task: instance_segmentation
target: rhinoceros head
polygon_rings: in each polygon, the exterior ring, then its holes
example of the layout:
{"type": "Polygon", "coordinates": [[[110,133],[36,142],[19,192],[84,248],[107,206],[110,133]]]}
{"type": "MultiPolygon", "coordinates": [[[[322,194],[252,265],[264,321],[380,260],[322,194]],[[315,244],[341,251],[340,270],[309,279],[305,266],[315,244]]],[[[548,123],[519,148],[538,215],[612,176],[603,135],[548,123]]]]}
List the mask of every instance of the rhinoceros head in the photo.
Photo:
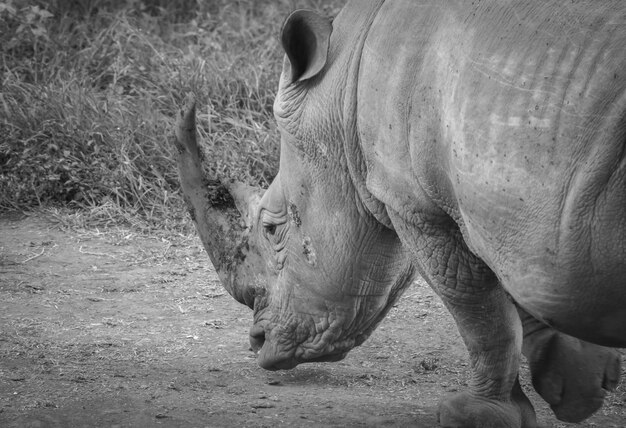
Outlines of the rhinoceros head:
{"type": "Polygon", "coordinates": [[[340,360],[351,349],[365,340],[413,278],[413,268],[394,231],[380,223],[362,203],[349,172],[343,145],[344,134],[336,92],[340,90],[333,80],[329,51],[332,27],[329,21],[312,12],[296,11],[285,23],[281,36],[286,57],[274,109],[281,135],[280,171],[266,192],[238,184],[226,184],[238,211],[230,204],[219,204],[207,189],[202,156],[196,143],[193,105],[188,105],[179,122],[177,143],[182,187],[201,238],[224,285],[231,295],[254,310],[254,322],[249,334],[252,348],[258,352],[258,364],[265,369],[289,369],[303,362],[340,360]]]}

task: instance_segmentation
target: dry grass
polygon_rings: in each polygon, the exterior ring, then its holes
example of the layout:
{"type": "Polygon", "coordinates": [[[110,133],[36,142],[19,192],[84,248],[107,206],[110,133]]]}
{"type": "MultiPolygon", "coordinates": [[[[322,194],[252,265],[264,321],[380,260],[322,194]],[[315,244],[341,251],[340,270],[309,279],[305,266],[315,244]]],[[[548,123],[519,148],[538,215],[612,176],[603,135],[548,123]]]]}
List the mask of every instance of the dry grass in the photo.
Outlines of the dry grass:
{"type": "Polygon", "coordinates": [[[188,92],[195,93],[200,105],[198,121],[209,159],[214,159],[213,170],[218,177],[239,179],[266,187],[277,171],[277,137],[271,110],[282,57],[278,36],[283,18],[295,7],[311,7],[330,15],[337,13],[340,1],[288,0],[197,1],[185,0],[170,2],[151,0],[128,2],[110,0],[74,1],[0,0],[0,210],[23,209],[45,206],[79,207],[96,224],[135,221],[136,216],[152,228],[160,228],[165,218],[180,223],[184,217],[172,149],[168,141],[176,110],[188,92]]]}

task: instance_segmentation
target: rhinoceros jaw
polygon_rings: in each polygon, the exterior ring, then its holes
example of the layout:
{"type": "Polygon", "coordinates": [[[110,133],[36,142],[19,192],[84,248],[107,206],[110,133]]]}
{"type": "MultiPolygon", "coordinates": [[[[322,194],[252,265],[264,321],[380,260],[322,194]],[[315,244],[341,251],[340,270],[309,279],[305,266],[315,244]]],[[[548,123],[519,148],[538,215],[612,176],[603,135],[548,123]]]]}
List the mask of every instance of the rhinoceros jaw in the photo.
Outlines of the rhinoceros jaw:
{"type": "Polygon", "coordinates": [[[289,322],[282,322],[272,317],[269,306],[259,307],[255,305],[255,321],[249,332],[251,350],[257,355],[257,362],[260,367],[271,371],[280,370],[289,370],[300,364],[315,362],[334,362],[342,360],[355,345],[355,341],[352,337],[339,340],[332,339],[339,335],[340,323],[321,323],[315,324],[312,319],[305,317],[296,317],[288,316],[289,322]]]}

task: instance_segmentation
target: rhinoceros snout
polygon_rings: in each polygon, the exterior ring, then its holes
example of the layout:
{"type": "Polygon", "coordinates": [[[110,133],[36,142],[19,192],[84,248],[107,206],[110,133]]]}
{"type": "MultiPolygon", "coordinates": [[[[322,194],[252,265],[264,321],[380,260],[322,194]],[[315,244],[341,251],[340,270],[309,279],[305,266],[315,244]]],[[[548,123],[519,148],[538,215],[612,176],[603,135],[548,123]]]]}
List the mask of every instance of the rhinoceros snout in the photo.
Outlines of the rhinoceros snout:
{"type": "Polygon", "coordinates": [[[250,330],[249,337],[251,349],[257,355],[265,343],[265,332],[263,328],[259,326],[253,326],[250,330]]]}
{"type": "Polygon", "coordinates": [[[300,363],[294,357],[292,352],[287,351],[276,343],[266,340],[266,332],[263,326],[255,325],[250,330],[249,336],[251,349],[257,355],[257,363],[261,368],[272,371],[281,370],[288,370],[292,369],[300,363]]]}

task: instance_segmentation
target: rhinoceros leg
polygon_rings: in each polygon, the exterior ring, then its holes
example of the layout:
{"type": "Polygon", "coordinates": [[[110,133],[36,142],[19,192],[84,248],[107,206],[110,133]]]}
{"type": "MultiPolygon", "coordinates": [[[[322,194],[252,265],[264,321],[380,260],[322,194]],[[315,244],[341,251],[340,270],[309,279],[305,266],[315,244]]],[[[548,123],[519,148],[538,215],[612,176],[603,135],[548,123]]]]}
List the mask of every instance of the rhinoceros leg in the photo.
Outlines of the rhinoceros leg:
{"type": "Polygon", "coordinates": [[[534,388],[551,407],[558,419],[568,422],[578,422],[584,420],[600,408],[607,391],[612,391],[617,387],[620,373],[620,355],[613,349],[588,343],[556,331],[537,320],[520,308],[518,308],[524,331],[523,354],[528,358],[534,388]]]}
{"type": "Polygon", "coordinates": [[[388,208],[389,215],[398,234],[413,251],[416,259],[416,265],[422,275],[442,299],[454,318],[469,353],[472,375],[469,391],[456,394],[443,400],[439,407],[439,422],[445,427],[485,428],[489,427],[528,428],[537,427],[534,409],[522,391],[517,380],[522,342],[522,327],[515,305],[500,286],[497,279],[490,269],[467,248],[457,227],[453,222],[415,221],[408,222],[388,208]]]}

